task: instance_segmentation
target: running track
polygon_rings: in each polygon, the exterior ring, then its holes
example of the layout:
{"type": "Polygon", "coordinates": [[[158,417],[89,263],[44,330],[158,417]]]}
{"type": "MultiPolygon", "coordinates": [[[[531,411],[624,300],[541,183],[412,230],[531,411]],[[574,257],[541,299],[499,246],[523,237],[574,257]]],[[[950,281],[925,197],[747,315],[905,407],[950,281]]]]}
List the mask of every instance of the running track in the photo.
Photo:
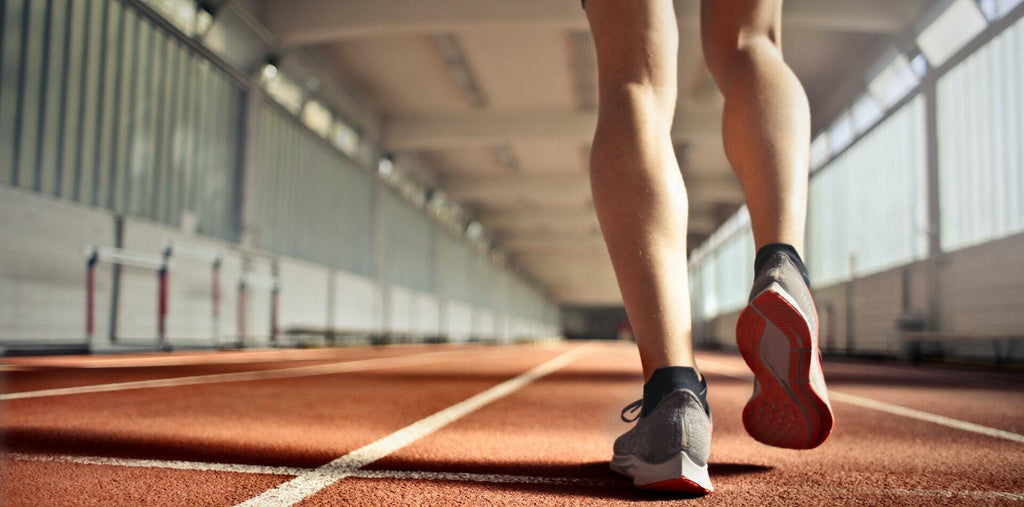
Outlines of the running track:
{"type": "MultiPolygon", "coordinates": [[[[619,421],[620,408],[639,397],[641,380],[635,349],[628,344],[572,342],[529,346],[409,346],[75,357],[8,358],[1,361],[0,425],[6,444],[0,463],[0,505],[282,505],[366,505],[619,504],[677,502],[679,497],[639,492],[607,468],[612,439],[629,426],[619,421]]],[[[1024,373],[988,372],[844,362],[825,364],[838,424],[830,440],[816,450],[799,452],[763,447],[745,434],[739,416],[752,386],[739,356],[705,353],[697,355],[709,383],[715,426],[710,469],[717,492],[691,502],[703,505],[852,505],[1024,504],[1024,373]]]]}

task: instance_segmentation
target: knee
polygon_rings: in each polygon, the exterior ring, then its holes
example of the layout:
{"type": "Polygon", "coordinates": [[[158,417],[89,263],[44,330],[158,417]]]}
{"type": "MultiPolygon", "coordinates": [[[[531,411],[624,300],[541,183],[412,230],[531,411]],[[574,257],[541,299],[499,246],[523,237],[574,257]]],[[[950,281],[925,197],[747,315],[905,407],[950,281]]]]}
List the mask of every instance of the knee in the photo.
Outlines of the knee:
{"type": "Polygon", "coordinates": [[[753,58],[754,54],[767,52],[781,56],[781,0],[702,0],[701,9],[701,25],[702,47],[708,69],[723,91],[729,76],[734,68],[753,58]]]}
{"type": "Polygon", "coordinates": [[[600,115],[606,118],[613,119],[617,122],[630,118],[635,122],[646,124],[664,124],[667,129],[670,125],[675,111],[676,95],[676,87],[664,85],[648,80],[635,80],[629,79],[602,83],[600,90],[600,104],[599,111],[600,115]]]}

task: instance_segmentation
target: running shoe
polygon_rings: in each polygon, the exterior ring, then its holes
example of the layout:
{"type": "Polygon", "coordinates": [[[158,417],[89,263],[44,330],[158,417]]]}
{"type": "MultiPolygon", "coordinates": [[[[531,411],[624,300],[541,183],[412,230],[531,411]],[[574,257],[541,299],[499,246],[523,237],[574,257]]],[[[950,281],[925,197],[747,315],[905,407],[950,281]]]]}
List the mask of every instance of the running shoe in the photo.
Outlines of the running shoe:
{"type": "Polygon", "coordinates": [[[670,393],[648,414],[633,419],[627,418],[626,414],[641,407],[642,399],[623,409],[622,419],[627,422],[636,421],[636,425],[616,440],[614,444],[614,455],[610,465],[613,470],[632,479],[635,486],[641,489],[697,495],[707,494],[713,491],[708,472],[707,460],[709,455],[712,426],[711,418],[700,398],[705,393],[697,394],[690,390],[681,389],[670,393]]]}
{"type": "Polygon", "coordinates": [[[811,449],[824,442],[832,430],[833,418],[822,371],[818,341],[817,313],[808,287],[793,261],[785,254],[777,253],[771,256],[756,277],[748,305],[740,315],[737,325],[737,341],[740,352],[755,376],[753,394],[743,410],[743,423],[749,434],[758,441],[773,446],[796,449],[811,449]]]}

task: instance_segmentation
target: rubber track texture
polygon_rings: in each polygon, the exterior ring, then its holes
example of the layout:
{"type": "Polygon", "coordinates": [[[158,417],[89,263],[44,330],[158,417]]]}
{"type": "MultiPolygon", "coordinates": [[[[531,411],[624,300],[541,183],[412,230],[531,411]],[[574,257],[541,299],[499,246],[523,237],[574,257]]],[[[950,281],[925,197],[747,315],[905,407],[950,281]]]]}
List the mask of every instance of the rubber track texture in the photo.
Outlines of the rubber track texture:
{"type": "Polygon", "coordinates": [[[737,343],[742,356],[756,378],[758,386],[743,410],[743,423],[748,433],[758,441],[771,446],[795,449],[812,449],[827,440],[833,426],[833,415],[825,393],[818,393],[809,380],[813,361],[817,361],[820,372],[820,356],[808,323],[799,310],[778,292],[768,289],[757,296],[740,315],[737,325],[737,343]],[[773,364],[765,360],[765,356],[784,359],[773,364]],[[777,349],[786,344],[789,351],[777,349]]]}

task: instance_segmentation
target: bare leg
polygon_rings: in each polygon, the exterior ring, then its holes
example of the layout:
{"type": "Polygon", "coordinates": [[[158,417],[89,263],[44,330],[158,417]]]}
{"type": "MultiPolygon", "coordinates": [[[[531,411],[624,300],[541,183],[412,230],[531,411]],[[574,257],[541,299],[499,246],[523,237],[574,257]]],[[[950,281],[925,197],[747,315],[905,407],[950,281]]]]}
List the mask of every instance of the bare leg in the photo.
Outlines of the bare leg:
{"type": "Polygon", "coordinates": [[[749,434],[765,444],[793,449],[811,449],[827,440],[834,423],[817,349],[818,331],[816,312],[799,255],[792,256],[780,247],[762,248],[775,242],[791,245],[798,253],[802,252],[806,214],[810,118],[806,95],[795,75],[782,59],[780,33],[782,0],[702,0],[702,38],[706,62],[724,95],[723,134],[726,154],[740,180],[748,204],[759,263],[748,306],[741,312],[737,325],[737,346],[755,377],[754,393],[743,410],[743,423],[749,434]]]}
{"type": "Polygon", "coordinates": [[[688,200],[669,134],[676,104],[678,31],[672,0],[589,0],[586,9],[597,49],[599,89],[599,119],[591,154],[590,178],[596,209],[627,311],[637,339],[646,380],[655,370],[665,366],[695,366],[692,348],[686,253],[686,240],[688,200]]]}
{"type": "Polygon", "coordinates": [[[707,64],[725,98],[723,117],[723,137],[726,154],[741,183],[751,217],[754,239],[758,249],[770,243],[787,243],[803,254],[810,129],[810,118],[806,95],[799,81],[782,58],[780,25],[782,0],[703,0],[701,15],[703,48],[707,64]]]}

